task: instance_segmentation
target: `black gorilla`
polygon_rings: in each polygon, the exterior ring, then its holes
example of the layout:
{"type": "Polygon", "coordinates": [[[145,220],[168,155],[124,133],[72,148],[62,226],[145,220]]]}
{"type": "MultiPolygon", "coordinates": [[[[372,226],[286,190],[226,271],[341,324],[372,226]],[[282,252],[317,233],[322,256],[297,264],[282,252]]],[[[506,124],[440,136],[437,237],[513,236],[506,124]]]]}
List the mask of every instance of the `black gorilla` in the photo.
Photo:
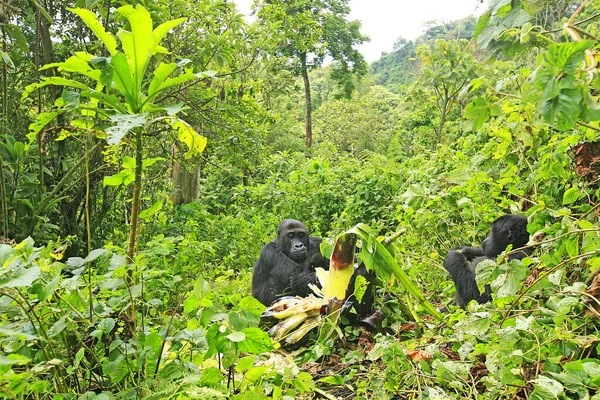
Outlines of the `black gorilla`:
{"type": "MultiPolygon", "coordinates": [[[[456,287],[456,296],[459,306],[463,308],[472,300],[482,303],[491,301],[491,288],[486,284],[484,293],[480,293],[475,279],[475,270],[478,263],[486,259],[496,260],[496,257],[504,251],[508,245],[512,244],[512,249],[517,249],[526,245],[530,239],[527,230],[527,218],[521,215],[507,214],[495,220],[492,224],[490,233],[487,238],[483,240],[480,247],[473,247],[461,246],[453,248],[446,256],[443,264],[446,270],[450,272],[456,287]]],[[[526,248],[509,255],[507,259],[521,259],[532,254],[532,248],[526,248]]]]}
{"type": "Polygon", "coordinates": [[[252,295],[265,305],[269,305],[283,294],[291,294],[306,297],[309,292],[308,283],[316,284],[316,276],[314,268],[316,266],[328,269],[330,261],[320,253],[320,245],[322,239],[309,236],[309,231],[302,222],[292,219],[286,219],[279,225],[276,239],[264,246],[254,267],[252,283],[252,295]]]}

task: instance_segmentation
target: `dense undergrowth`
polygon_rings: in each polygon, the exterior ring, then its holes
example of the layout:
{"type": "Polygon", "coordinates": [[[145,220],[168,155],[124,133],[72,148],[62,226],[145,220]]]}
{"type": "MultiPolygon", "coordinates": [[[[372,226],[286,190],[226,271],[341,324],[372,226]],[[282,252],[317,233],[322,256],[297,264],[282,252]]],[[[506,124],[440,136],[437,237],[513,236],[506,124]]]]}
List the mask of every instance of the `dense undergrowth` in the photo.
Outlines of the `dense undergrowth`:
{"type": "MultiPolygon", "coordinates": [[[[24,85],[3,85],[2,212],[4,244],[0,244],[0,394],[7,398],[100,399],[161,398],[237,399],[350,398],[600,399],[600,236],[598,202],[598,71],[595,61],[599,1],[571,2],[493,1],[475,29],[478,42],[453,41],[432,29],[420,42],[418,63],[400,57],[403,78],[394,81],[394,93],[366,78],[350,100],[338,95],[325,67],[312,72],[316,109],[313,147],[304,150],[297,83],[273,56],[278,25],[247,26],[229,2],[205,0],[191,7],[185,2],[154,6],[141,29],[151,29],[183,15],[190,19],[165,39],[171,55],[158,46],[145,65],[132,52],[115,50],[110,34],[140,22],[108,18],[102,2],[95,11],[116,25],[100,29],[84,11],[77,11],[117,60],[80,54],[47,82],[79,90],[49,91],[9,107],[7,97],[24,92],[24,85]],[[343,323],[334,339],[321,340],[314,334],[299,346],[283,350],[267,334],[259,319],[264,307],[249,295],[252,267],[263,245],[274,237],[277,224],[284,218],[299,219],[331,246],[337,235],[363,222],[382,238],[400,233],[388,247],[398,264],[431,303],[448,309],[441,323],[431,318],[394,278],[378,282],[376,305],[385,314],[381,332],[343,323]],[[531,257],[507,262],[501,254],[491,283],[494,302],[461,309],[453,305],[454,287],[441,261],[452,246],[480,244],[494,219],[505,212],[526,214],[530,232],[545,235],[531,257]],[[197,81],[202,82],[178,88],[153,104],[140,100],[158,86],[197,81]],[[141,98],[119,95],[135,88],[133,80],[112,84],[114,71],[139,77],[141,98]],[[196,201],[179,201],[173,193],[197,186],[196,201]],[[105,146],[106,130],[122,133],[117,145],[105,146]],[[197,146],[198,132],[209,139],[203,155],[197,146]],[[182,74],[169,79],[167,68],[182,74]],[[218,30],[228,20],[228,34],[218,30]],[[136,196],[142,207],[136,215],[136,196]],[[117,61],[129,55],[130,63],[117,61]]],[[[31,21],[15,11],[15,23],[3,25],[8,37],[3,55],[5,72],[33,81],[31,61],[17,55],[25,49],[31,21]]],[[[92,31],[65,16],[82,43],[58,33],[57,48],[69,56],[75,51],[106,52],[87,40],[92,31]]],[[[119,9],[124,16],[134,8],[119,9]]]]}

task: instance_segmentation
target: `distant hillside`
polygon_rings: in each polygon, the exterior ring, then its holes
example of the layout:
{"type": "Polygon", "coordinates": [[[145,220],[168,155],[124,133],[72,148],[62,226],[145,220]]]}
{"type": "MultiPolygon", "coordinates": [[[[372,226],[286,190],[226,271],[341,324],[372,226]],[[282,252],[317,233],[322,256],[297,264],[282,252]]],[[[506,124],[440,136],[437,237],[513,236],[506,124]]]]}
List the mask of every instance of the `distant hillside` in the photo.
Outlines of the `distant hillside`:
{"type": "Polygon", "coordinates": [[[471,39],[475,29],[477,18],[470,16],[460,20],[443,23],[436,21],[431,22],[423,35],[417,38],[414,42],[400,37],[395,43],[393,47],[393,51],[389,53],[384,52],[380,59],[371,64],[371,73],[375,78],[376,83],[384,86],[393,92],[397,93],[401,86],[412,83],[415,75],[414,72],[413,61],[416,55],[416,48],[430,40],[440,38],[450,39],[455,38],[462,38],[471,39]]]}

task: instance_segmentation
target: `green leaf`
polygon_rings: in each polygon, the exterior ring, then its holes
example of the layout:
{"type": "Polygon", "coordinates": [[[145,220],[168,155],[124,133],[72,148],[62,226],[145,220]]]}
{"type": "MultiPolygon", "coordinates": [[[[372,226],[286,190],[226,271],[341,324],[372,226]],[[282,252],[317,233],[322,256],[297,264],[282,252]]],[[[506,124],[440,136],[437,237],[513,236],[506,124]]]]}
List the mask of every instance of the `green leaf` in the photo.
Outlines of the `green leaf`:
{"type": "MultiPolygon", "coordinates": [[[[18,354],[9,354],[8,356],[2,355],[0,355],[0,366],[23,365],[29,363],[30,359],[22,355],[18,354]]],[[[19,340],[24,340],[21,338],[19,338],[19,340]]],[[[22,334],[23,337],[26,334],[22,334]]],[[[1,335],[3,333],[1,332],[0,332],[1,335]]]]}
{"type": "Polygon", "coordinates": [[[158,92],[161,86],[168,77],[177,67],[177,63],[160,63],[154,71],[152,80],[149,86],[147,91],[150,102],[158,92]]]}
{"type": "Polygon", "coordinates": [[[153,215],[162,208],[162,202],[158,199],[151,207],[140,212],[139,218],[144,219],[145,219],[153,215]]]}
{"type": "Polygon", "coordinates": [[[146,123],[147,117],[145,114],[117,114],[110,117],[110,119],[115,125],[106,129],[107,139],[107,143],[110,145],[116,145],[120,143],[123,138],[131,129],[142,126],[146,123]]]}
{"type": "Polygon", "coordinates": [[[330,375],[325,377],[318,380],[318,382],[333,385],[343,385],[344,383],[344,378],[340,375],[330,375]]]}
{"type": "Polygon", "coordinates": [[[131,31],[120,30],[118,34],[122,44],[123,51],[129,61],[131,69],[136,93],[141,89],[145,72],[151,57],[158,52],[165,52],[159,45],[160,42],[169,30],[183,22],[185,18],[168,21],[160,25],[153,32],[152,27],[152,20],[150,14],[142,5],[138,4],[135,8],[130,5],[121,6],[115,11],[127,18],[130,24],[131,31]]]}
{"type": "Polygon", "coordinates": [[[564,386],[559,382],[553,379],[547,377],[541,374],[539,377],[531,381],[534,387],[534,391],[530,394],[529,399],[534,400],[538,400],[555,399],[564,398],[564,386]]]}
{"type": "Polygon", "coordinates": [[[356,234],[363,242],[372,243],[374,248],[372,252],[368,251],[364,245],[361,254],[361,258],[368,270],[374,270],[382,279],[386,279],[393,275],[396,277],[404,289],[416,299],[426,311],[440,321],[444,320],[442,316],[425,298],[423,294],[412,282],[408,276],[399,266],[395,260],[383,245],[376,240],[373,235],[369,233],[370,229],[364,224],[359,224],[352,228],[341,234],[356,234]]]}
{"type": "Polygon", "coordinates": [[[93,261],[102,255],[109,253],[108,250],[104,249],[100,248],[102,249],[96,249],[92,250],[84,260],[84,262],[89,262],[93,261]]]}
{"type": "Polygon", "coordinates": [[[545,56],[546,61],[563,71],[569,73],[573,73],[585,56],[585,51],[593,47],[595,42],[587,40],[581,40],[583,41],[561,43],[551,44],[548,48],[548,50],[545,56]]]}
{"type": "Polygon", "coordinates": [[[122,185],[127,186],[132,183],[135,179],[135,173],[131,170],[125,170],[111,176],[104,177],[103,182],[103,186],[117,186],[122,185]]]}
{"type": "Polygon", "coordinates": [[[78,52],[63,62],[53,63],[44,65],[41,70],[57,67],[60,71],[66,71],[80,74],[90,78],[96,81],[100,81],[101,71],[92,68],[91,63],[93,56],[85,52],[78,52]]]}
{"type": "MultiPolygon", "coordinates": [[[[142,164],[142,168],[144,168],[144,169],[155,164],[156,162],[163,161],[166,159],[162,157],[155,157],[153,158],[147,158],[143,160],[142,164]]],[[[135,167],[135,162],[134,165],[135,167]]]]}
{"type": "Polygon", "coordinates": [[[29,287],[35,280],[39,278],[41,274],[41,270],[39,266],[35,266],[28,268],[18,267],[3,277],[3,279],[0,279],[0,287],[29,287]]]}
{"type": "Polygon", "coordinates": [[[123,169],[133,170],[136,166],[136,162],[135,158],[127,156],[123,156],[122,159],[122,165],[123,169]]]}
{"type": "Polygon", "coordinates": [[[266,332],[259,328],[246,328],[242,330],[242,331],[245,336],[244,340],[238,343],[238,348],[239,350],[253,354],[261,354],[270,351],[274,349],[272,341],[267,332],[266,332]]]}
{"type": "Polygon", "coordinates": [[[579,240],[578,236],[573,235],[566,240],[565,247],[569,256],[569,257],[573,257],[577,256],[580,252],[579,251],[579,240]]]}
{"type": "Polygon", "coordinates": [[[84,90],[88,90],[88,86],[83,83],[74,80],[61,77],[46,77],[42,78],[40,82],[31,84],[26,87],[22,95],[22,99],[27,97],[35,90],[50,85],[63,86],[77,88],[84,90]]]}
{"type": "Polygon", "coordinates": [[[565,191],[563,195],[563,199],[562,201],[563,205],[571,204],[575,202],[579,199],[581,195],[581,190],[577,187],[572,187],[565,191]]]}
{"type": "Polygon", "coordinates": [[[60,276],[56,276],[42,288],[38,294],[38,298],[40,302],[42,302],[48,299],[55,291],[58,287],[60,280],[60,276]]]}
{"type": "Polygon", "coordinates": [[[596,121],[600,120],[600,107],[596,99],[593,98],[590,93],[589,90],[585,90],[583,95],[584,99],[582,118],[586,121],[596,121]]]}
{"type": "Polygon", "coordinates": [[[63,316],[53,324],[53,326],[48,329],[47,334],[49,337],[53,337],[61,333],[66,329],[68,325],[66,320],[67,316],[63,316]]]}
{"type": "Polygon", "coordinates": [[[189,150],[185,155],[186,160],[187,159],[195,155],[202,153],[207,143],[207,139],[199,134],[188,124],[184,121],[179,119],[167,119],[171,126],[178,131],[178,139],[187,145],[189,150]]]}
{"type": "Polygon", "coordinates": [[[111,59],[111,64],[114,69],[113,76],[113,80],[115,87],[127,100],[130,106],[135,110],[139,105],[137,104],[138,98],[137,96],[138,92],[134,83],[133,72],[131,69],[126,56],[121,53],[116,53],[111,59]]]}
{"type": "Polygon", "coordinates": [[[106,32],[102,24],[98,19],[94,13],[86,9],[78,8],[66,8],[70,11],[74,13],[79,16],[82,20],[103,43],[109,52],[112,57],[116,52],[116,40],[114,36],[110,33],[106,32]]]}
{"type": "Polygon", "coordinates": [[[562,131],[567,131],[573,128],[581,112],[580,104],[582,100],[582,95],[580,90],[576,89],[567,89],[560,91],[559,95],[553,98],[542,97],[541,102],[538,107],[545,121],[556,128],[562,131]]]}
{"type": "Polygon", "coordinates": [[[56,110],[58,111],[43,112],[38,114],[34,122],[29,125],[29,131],[26,137],[29,139],[29,143],[33,143],[38,133],[42,129],[49,123],[57,117],[63,110],[56,110]]]}
{"type": "Polygon", "coordinates": [[[37,340],[38,338],[37,336],[33,335],[20,331],[18,331],[2,327],[0,327],[0,336],[9,337],[14,337],[18,340],[37,340]]]}
{"type": "Polygon", "coordinates": [[[200,386],[215,386],[219,384],[223,379],[223,375],[220,370],[214,367],[210,367],[202,369],[202,375],[200,381],[200,386]]]}
{"type": "Polygon", "coordinates": [[[490,109],[485,99],[481,97],[477,97],[470,103],[465,107],[464,114],[464,118],[472,121],[472,129],[476,131],[482,128],[485,122],[487,121],[491,114],[490,109]]]}
{"type": "Polygon", "coordinates": [[[129,370],[127,360],[124,359],[124,357],[119,357],[118,359],[109,363],[103,365],[103,373],[109,376],[113,383],[117,383],[124,379],[129,373],[129,370]]]}
{"type": "Polygon", "coordinates": [[[239,332],[235,331],[226,336],[227,339],[233,342],[241,342],[246,339],[246,335],[242,332],[239,332]]]}

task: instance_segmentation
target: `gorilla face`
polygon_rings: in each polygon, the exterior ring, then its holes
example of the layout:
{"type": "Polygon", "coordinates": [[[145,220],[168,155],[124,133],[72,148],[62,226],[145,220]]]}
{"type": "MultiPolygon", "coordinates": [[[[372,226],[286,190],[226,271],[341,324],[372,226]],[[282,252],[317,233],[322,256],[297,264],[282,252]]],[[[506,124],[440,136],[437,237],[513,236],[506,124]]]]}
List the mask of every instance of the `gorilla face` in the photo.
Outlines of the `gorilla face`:
{"type": "Polygon", "coordinates": [[[482,241],[481,246],[485,255],[488,257],[493,258],[505,251],[506,247],[512,244],[512,248],[515,249],[525,246],[529,239],[529,234],[527,231],[527,218],[520,215],[504,215],[492,222],[492,228],[490,233],[487,238],[482,241]]]}
{"type": "Polygon", "coordinates": [[[310,241],[309,237],[308,230],[304,224],[296,220],[287,219],[282,222],[279,227],[277,241],[282,251],[291,259],[302,264],[308,258],[310,241]]]}

